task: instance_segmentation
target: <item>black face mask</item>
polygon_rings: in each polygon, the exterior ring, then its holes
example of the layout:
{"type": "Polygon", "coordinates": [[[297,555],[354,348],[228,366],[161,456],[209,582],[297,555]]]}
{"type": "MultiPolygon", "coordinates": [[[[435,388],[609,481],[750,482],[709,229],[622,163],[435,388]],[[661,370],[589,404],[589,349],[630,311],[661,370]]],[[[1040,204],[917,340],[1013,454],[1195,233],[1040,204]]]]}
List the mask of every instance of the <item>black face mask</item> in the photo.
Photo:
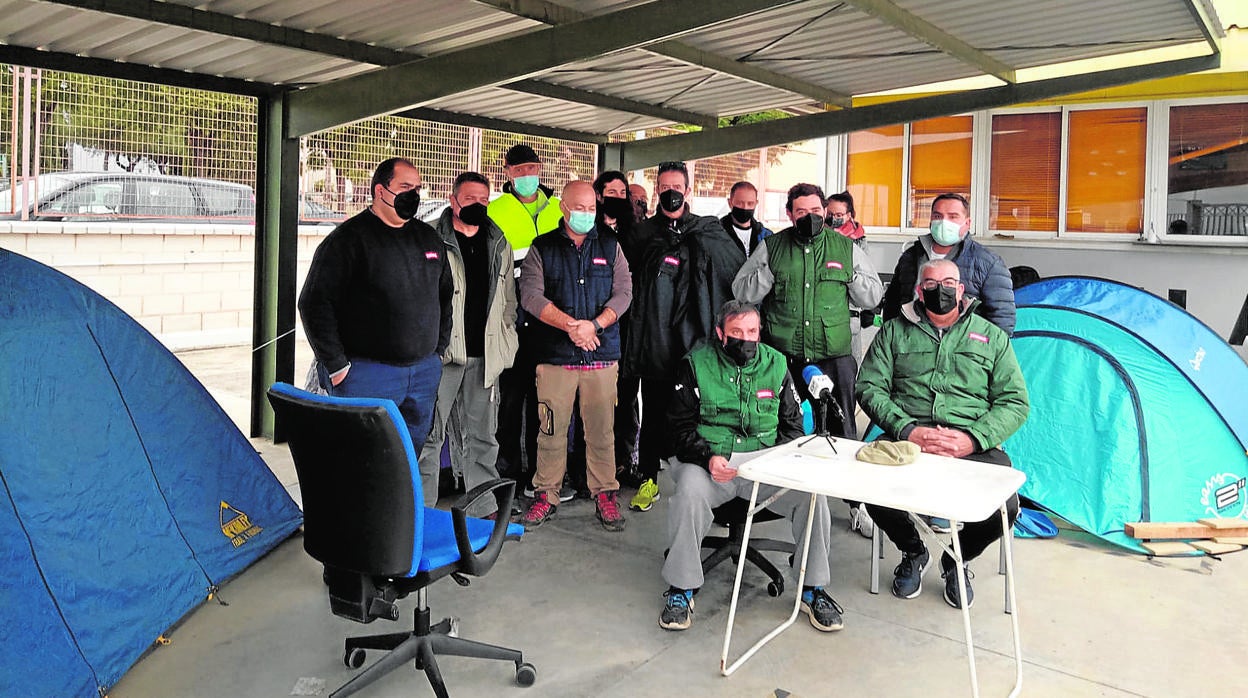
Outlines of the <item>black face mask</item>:
{"type": "Polygon", "coordinates": [[[394,201],[391,205],[398,217],[404,220],[409,220],[415,217],[418,211],[420,200],[420,193],[418,189],[413,189],[394,194],[394,201]]]}
{"type": "Polygon", "coordinates": [[[846,223],[846,217],[837,215],[839,216],[828,216],[826,219],[827,226],[837,230],[846,223]]]}
{"type": "Polygon", "coordinates": [[[818,234],[822,231],[824,224],[824,219],[820,214],[812,212],[795,221],[795,234],[798,239],[804,242],[809,242],[818,234]]]}
{"type": "Polygon", "coordinates": [[[681,210],[685,203],[685,198],[683,194],[676,190],[666,190],[659,195],[659,204],[661,208],[669,213],[675,213],[681,210]]]}
{"type": "Polygon", "coordinates": [[[757,356],[759,341],[753,341],[732,337],[726,337],[723,349],[725,355],[739,366],[745,366],[757,356]]]}
{"type": "Polygon", "coordinates": [[[631,220],[633,213],[633,208],[631,202],[626,198],[610,196],[605,196],[599,205],[599,209],[602,214],[616,220],[627,219],[631,220]]]}
{"type": "Polygon", "coordinates": [[[750,209],[738,207],[732,207],[731,212],[732,219],[736,222],[741,223],[749,223],[753,218],[755,209],[750,209]]]}
{"type": "Polygon", "coordinates": [[[473,203],[465,206],[461,206],[459,213],[459,217],[462,222],[468,225],[479,226],[486,222],[487,218],[487,207],[480,203],[473,203]]]}
{"type": "Polygon", "coordinates": [[[945,315],[957,308],[957,289],[946,287],[942,285],[932,289],[921,289],[922,299],[923,304],[926,309],[938,315],[945,315]]]}

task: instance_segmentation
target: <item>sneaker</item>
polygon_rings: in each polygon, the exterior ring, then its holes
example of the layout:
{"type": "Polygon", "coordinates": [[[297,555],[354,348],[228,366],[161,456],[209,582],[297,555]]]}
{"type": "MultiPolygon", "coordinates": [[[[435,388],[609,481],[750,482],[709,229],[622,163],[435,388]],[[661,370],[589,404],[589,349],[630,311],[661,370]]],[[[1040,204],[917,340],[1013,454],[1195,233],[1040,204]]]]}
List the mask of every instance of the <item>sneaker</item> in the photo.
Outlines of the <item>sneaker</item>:
{"type": "Polygon", "coordinates": [[[929,552],[925,548],[919,553],[904,553],[900,563],[894,570],[895,577],[892,586],[892,594],[898,598],[911,599],[916,597],[920,594],[922,587],[922,575],[930,560],[929,552]]]}
{"type": "Polygon", "coordinates": [[[550,503],[545,495],[535,497],[521,518],[520,523],[527,529],[535,528],[555,517],[557,506],[550,503]]]}
{"type": "Polygon", "coordinates": [[[865,538],[872,538],[874,533],[875,524],[866,509],[865,505],[861,504],[850,509],[849,524],[850,531],[856,531],[865,538]]]}
{"type": "Polygon", "coordinates": [[[842,609],[821,587],[811,587],[802,592],[801,610],[808,614],[811,625],[822,632],[830,632],[839,630],[843,628],[842,609]]]}
{"type": "MultiPolygon", "coordinates": [[[[561,488],[559,494],[560,503],[565,503],[572,500],[576,497],[576,489],[566,482],[561,488]]],[[[536,497],[537,493],[532,484],[530,484],[524,488],[522,493],[524,497],[531,499],[536,497]]]]}
{"type": "Polygon", "coordinates": [[[660,494],[657,482],[653,479],[648,479],[642,483],[636,495],[634,495],[630,502],[630,509],[641,512],[649,511],[653,507],[654,503],[660,499],[660,494]]]}
{"type": "Polygon", "coordinates": [[[663,593],[666,600],[659,619],[659,626],[665,629],[678,631],[688,629],[691,625],[694,602],[692,592],[688,590],[683,590],[672,588],[663,593]]]}
{"type": "Polygon", "coordinates": [[[596,507],[596,516],[606,530],[613,532],[619,532],[625,530],[626,520],[619,511],[617,501],[618,491],[604,491],[594,496],[596,507]]]}
{"type": "Polygon", "coordinates": [[[944,565],[946,557],[942,557],[942,576],[945,580],[944,599],[947,604],[956,609],[960,609],[961,605],[958,587],[960,579],[965,578],[965,589],[967,601],[967,608],[973,607],[974,595],[973,590],[969,580],[975,576],[966,565],[962,567],[963,574],[954,574],[955,566],[951,558],[948,559],[948,566],[944,565]]]}

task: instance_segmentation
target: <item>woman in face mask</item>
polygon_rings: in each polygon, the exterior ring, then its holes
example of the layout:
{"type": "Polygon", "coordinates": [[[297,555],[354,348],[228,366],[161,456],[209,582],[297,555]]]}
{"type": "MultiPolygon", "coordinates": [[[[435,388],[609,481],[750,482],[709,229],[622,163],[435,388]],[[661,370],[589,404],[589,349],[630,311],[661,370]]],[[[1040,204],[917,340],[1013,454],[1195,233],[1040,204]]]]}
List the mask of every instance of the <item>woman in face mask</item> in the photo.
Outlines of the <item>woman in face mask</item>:
{"type": "Polygon", "coordinates": [[[624,174],[618,171],[605,171],[593,181],[593,187],[598,203],[597,211],[598,223],[607,225],[618,235],[631,231],[634,221],[634,210],[629,197],[629,185],[624,174]]]}
{"type": "Polygon", "coordinates": [[[826,225],[852,241],[865,253],[868,249],[863,226],[857,222],[853,198],[847,190],[840,193],[829,196],[826,208],[826,225]]]}

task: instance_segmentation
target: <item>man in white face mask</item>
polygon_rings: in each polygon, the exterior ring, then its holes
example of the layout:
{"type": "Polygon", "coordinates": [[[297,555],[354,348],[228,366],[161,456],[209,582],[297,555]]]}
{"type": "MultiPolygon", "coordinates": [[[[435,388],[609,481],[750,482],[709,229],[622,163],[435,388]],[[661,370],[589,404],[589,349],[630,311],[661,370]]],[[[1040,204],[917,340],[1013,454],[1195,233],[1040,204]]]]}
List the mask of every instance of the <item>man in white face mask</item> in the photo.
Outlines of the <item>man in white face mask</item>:
{"type": "Polygon", "coordinates": [[[1015,323],[1015,304],[1011,277],[1005,263],[997,254],[977,243],[969,233],[972,224],[968,200],[960,194],[946,193],[936,197],[932,204],[929,233],[922,236],[901,254],[882,303],[882,316],[886,321],[898,316],[905,304],[912,300],[912,291],[917,280],[919,267],[928,260],[947,259],[958,265],[967,296],[980,299],[975,311],[1012,336],[1015,323]]]}

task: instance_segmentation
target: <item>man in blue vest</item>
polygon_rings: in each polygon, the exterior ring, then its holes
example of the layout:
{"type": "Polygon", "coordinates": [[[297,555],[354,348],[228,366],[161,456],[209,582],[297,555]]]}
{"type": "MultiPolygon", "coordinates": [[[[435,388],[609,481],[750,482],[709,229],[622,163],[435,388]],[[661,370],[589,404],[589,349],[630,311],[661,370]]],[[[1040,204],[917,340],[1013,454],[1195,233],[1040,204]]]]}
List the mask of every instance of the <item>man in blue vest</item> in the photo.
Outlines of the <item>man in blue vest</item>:
{"type": "MultiPolygon", "coordinates": [[[[713,522],[713,509],[737,497],[748,497],[754,483],[738,477],[730,461],[734,453],[751,452],[790,441],[802,435],[802,417],[795,390],[783,354],[760,342],[760,316],[756,305],[730,300],[720,308],[713,337],[695,347],[680,364],[668,418],[676,449],[672,475],[677,487],[668,509],[668,551],[661,574],[669,586],[658,624],[668,630],[684,630],[691,626],[694,594],[702,585],[701,542],[713,522]]],[[[829,515],[825,497],[817,497],[815,506],[802,607],[816,629],[827,632],[843,628],[840,608],[822,588],[829,582],[829,515]]],[[[811,499],[806,493],[788,492],[767,507],[790,518],[797,542],[804,537],[811,499]]],[[[760,500],[772,496],[779,488],[764,485],[759,492],[760,500]]],[[[801,560],[794,556],[793,578],[797,580],[801,560]]]]}
{"type": "Polygon", "coordinates": [[[533,351],[537,362],[536,381],[538,420],[537,472],[533,480],[535,496],[521,520],[526,527],[537,527],[554,516],[561,499],[559,495],[567,466],[567,437],[573,406],[578,397],[586,444],[587,483],[601,524],[609,531],[623,531],[626,522],[618,509],[613,424],[618,368],[621,352],[618,320],[631,303],[632,283],[628,265],[615,234],[595,224],[596,195],[589,181],[570,181],[564,189],[560,206],[563,216],[555,231],[535,239],[521,267],[520,298],[523,309],[538,321],[533,328],[533,351]]]}

